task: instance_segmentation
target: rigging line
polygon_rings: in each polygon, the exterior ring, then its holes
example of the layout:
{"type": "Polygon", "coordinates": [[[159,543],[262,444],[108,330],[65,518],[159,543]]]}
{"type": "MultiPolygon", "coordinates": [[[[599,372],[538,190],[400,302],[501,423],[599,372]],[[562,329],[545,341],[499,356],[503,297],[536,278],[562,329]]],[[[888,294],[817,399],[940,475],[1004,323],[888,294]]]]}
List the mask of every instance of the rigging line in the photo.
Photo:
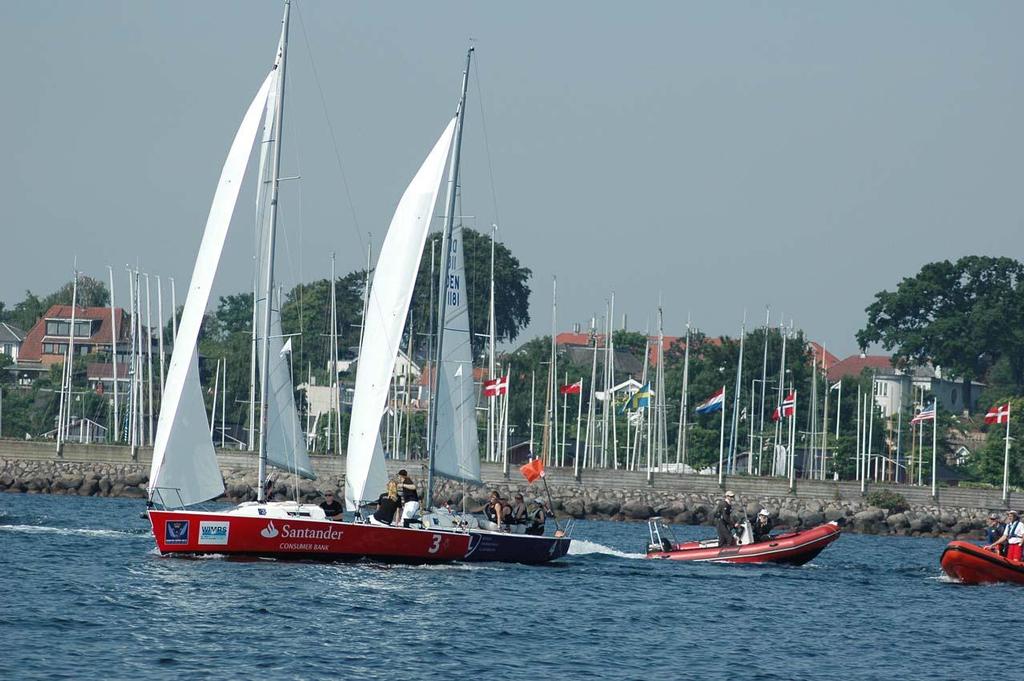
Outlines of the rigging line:
{"type": "Polygon", "coordinates": [[[299,3],[295,3],[296,11],[306,47],[312,73],[319,95],[322,108],[332,142],[332,146],[339,169],[345,194],[353,221],[353,225],[360,248],[365,251],[365,244],[362,239],[362,233],[356,213],[349,185],[342,161],[338,141],[329,115],[323,90],[316,68],[311,45],[305,25],[302,11],[299,8],[299,3]]]}
{"type": "Polygon", "coordinates": [[[483,95],[479,80],[480,63],[479,54],[477,54],[476,64],[477,66],[473,73],[478,95],[477,99],[480,112],[482,130],[489,174],[490,185],[495,221],[498,225],[502,225],[499,213],[494,179],[492,159],[489,144],[486,121],[484,113],[483,102],[483,95]]]}

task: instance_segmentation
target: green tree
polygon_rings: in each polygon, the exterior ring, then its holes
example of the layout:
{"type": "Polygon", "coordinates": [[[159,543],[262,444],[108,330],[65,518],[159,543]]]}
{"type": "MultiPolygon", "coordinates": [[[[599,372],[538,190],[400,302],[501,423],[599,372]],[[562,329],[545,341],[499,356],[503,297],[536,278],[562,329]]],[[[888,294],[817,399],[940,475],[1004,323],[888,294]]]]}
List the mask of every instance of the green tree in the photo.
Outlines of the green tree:
{"type": "MultiPolygon", "coordinates": [[[[530,322],[529,305],[531,270],[523,266],[504,244],[495,242],[495,289],[496,329],[498,342],[512,342],[530,322]]],[[[474,357],[479,357],[485,348],[488,321],[490,266],[490,237],[465,226],[462,231],[464,262],[470,322],[470,331],[474,357]]],[[[433,233],[428,237],[421,260],[413,295],[411,311],[413,325],[417,334],[426,334],[436,322],[436,313],[429,312],[431,285],[433,281],[435,304],[437,297],[437,272],[441,265],[441,233],[433,233]],[[431,252],[435,255],[433,277],[431,271],[431,252]]]]}
{"type": "Polygon", "coordinates": [[[74,281],[69,281],[53,293],[47,296],[42,302],[42,312],[54,305],[71,305],[73,296],[77,305],[81,307],[102,307],[109,304],[109,291],[105,283],[87,275],[82,274],[78,276],[77,292],[74,291],[75,286],[74,281]]]}
{"type": "Polygon", "coordinates": [[[971,380],[984,380],[988,370],[1002,358],[1008,358],[1011,378],[1018,387],[1024,382],[1024,292],[1021,288],[1024,264],[1007,257],[965,256],[954,263],[944,261],[926,264],[915,276],[903,279],[894,291],[880,291],[867,309],[867,323],[857,334],[858,343],[864,348],[873,343],[880,343],[886,350],[894,351],[894,361],[899,365],[921,365],[931,362],[951,370],[962,379],[965,403],[971,404],[971,380]]]}

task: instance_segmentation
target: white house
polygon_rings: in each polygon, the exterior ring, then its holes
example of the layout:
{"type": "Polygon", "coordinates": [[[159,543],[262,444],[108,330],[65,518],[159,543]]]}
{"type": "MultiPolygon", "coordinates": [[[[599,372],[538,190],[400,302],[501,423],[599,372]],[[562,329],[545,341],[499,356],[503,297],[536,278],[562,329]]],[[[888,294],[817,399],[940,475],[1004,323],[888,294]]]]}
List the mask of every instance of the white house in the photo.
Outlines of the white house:
{"type": "Polygon", "coordinates": [[[27,333],[17,327],[5,322],[0,322],[0,353],[9,356],[13,362],[17,362],[21,346],[27,333]]]}

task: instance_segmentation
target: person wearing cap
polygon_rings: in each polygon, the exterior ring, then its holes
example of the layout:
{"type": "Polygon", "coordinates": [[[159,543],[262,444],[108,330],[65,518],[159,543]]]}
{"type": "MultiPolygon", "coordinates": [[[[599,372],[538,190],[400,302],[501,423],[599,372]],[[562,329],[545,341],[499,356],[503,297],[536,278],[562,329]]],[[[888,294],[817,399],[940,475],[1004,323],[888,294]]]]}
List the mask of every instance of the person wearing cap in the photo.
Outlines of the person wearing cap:
{"type": "Polygon", "coordinates": [[[327,491],[324,495],[325,501],[321,502],[319,506],[323,509],[327,519],[339,521],[343,519],[343,507],[335,498],[333,491],[327,491]]]}
{"type": "Polygon", "coordinates": [[[547,517],[553,517],[545,502],[542,498],[535,498],[534,505],[528,516],[530,524],[525,528],[525,534],[539,536],[545,535],[545,521],[547,517]]]}
{"type": "Polygon", "coordinates": [[[770,514],[766,509],[762,508],[759,512],[752,525],[753,539],[754,543],[770,540],[770,533],[774,526],[770,514]]]}
{"type": "Polygon", "coordinates": [[[1008,560],[1021,561],[1022,553],[1022,543],[1024,543],[1024,524],[1021,523],[1019,513],[1013,510],[1009,510],[1007,516],[1007,521],[1003,535],[992,544],[986,547],[990,550],[997,549],[1004,545],[1007,547],[1005,556],[1008,560]]]}
{"type": "Polygon", "coordinates": [[[397,481],[398,491],[402,501],[402,518],[404,527],[409,527],[411,523],[416,522],[416,518],[420,508],[420,503],[417,488],[415,482],[408,474],[407,470],[402,469],[398,471],[398,479],[397,481]]]}
{"type": "MultiPolygon", "coordinates": [[[[990,513],[987,520],[986,533],[986,545],[993,545],[1001,537],[1005,530],[1005,524],[1001,522],[998,513],[990,513]]],[[[1005,544],[998,547],[1000,555],[1005,555],[1007,546],[1005,544]]]]}
{"type": "Polygon", "coordinates": [[[725,547],[735,544],[735,538],[732,532],[735,522],[733,515],[732,505],[735,500],[735,493],[730,490],[725,493],[724,497],[717,502],[714,513],[715,526],[718,534],[719,543],[719,547],[725,547]]]}
{"type": "Polygon", "coordinates": [[[519,493],[514,495],[514,501],[507,519],[511,532],[516,533],[523,533],[526,525],[528,514],[526,505],[523,494],[519,493]]]}

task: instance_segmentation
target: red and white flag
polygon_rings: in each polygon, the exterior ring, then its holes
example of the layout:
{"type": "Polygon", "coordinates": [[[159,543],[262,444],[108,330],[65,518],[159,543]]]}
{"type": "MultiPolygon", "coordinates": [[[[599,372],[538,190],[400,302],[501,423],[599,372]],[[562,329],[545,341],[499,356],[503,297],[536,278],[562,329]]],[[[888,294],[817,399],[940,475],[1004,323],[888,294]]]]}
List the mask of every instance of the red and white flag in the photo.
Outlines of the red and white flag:
{"type": "Polygon", "coordinates": [[[991,407],[985,416],[985,424],[997,424],[1008,423],[1010,418],[1010,404],[1009,402],[1003,405],[998,405],[991,407]]]}
{"type": "Polygon", "coordinates": [[[784,399],[781,406],[781,412],[779,406],[773,411],[772,420],[774,421],[778,421],[783,418],[788,418],[795,415],[796,403],[796,391],[791,391],[784,399]]]}
{"type": "Polygon", "coordinates": [[[568,384],[560,386],[560,394],[565,395],[572,395],[581,394],[582,390],[582,379],[577,382],[572,384],[568,384]]]}
{"type": "Polygon", "coordinates": [[[507,394],[509,383],[509,376],[505,375],[494,379],[484,381],[483,386],[483,395],[486,397],[493,397],[507,394]]]}

